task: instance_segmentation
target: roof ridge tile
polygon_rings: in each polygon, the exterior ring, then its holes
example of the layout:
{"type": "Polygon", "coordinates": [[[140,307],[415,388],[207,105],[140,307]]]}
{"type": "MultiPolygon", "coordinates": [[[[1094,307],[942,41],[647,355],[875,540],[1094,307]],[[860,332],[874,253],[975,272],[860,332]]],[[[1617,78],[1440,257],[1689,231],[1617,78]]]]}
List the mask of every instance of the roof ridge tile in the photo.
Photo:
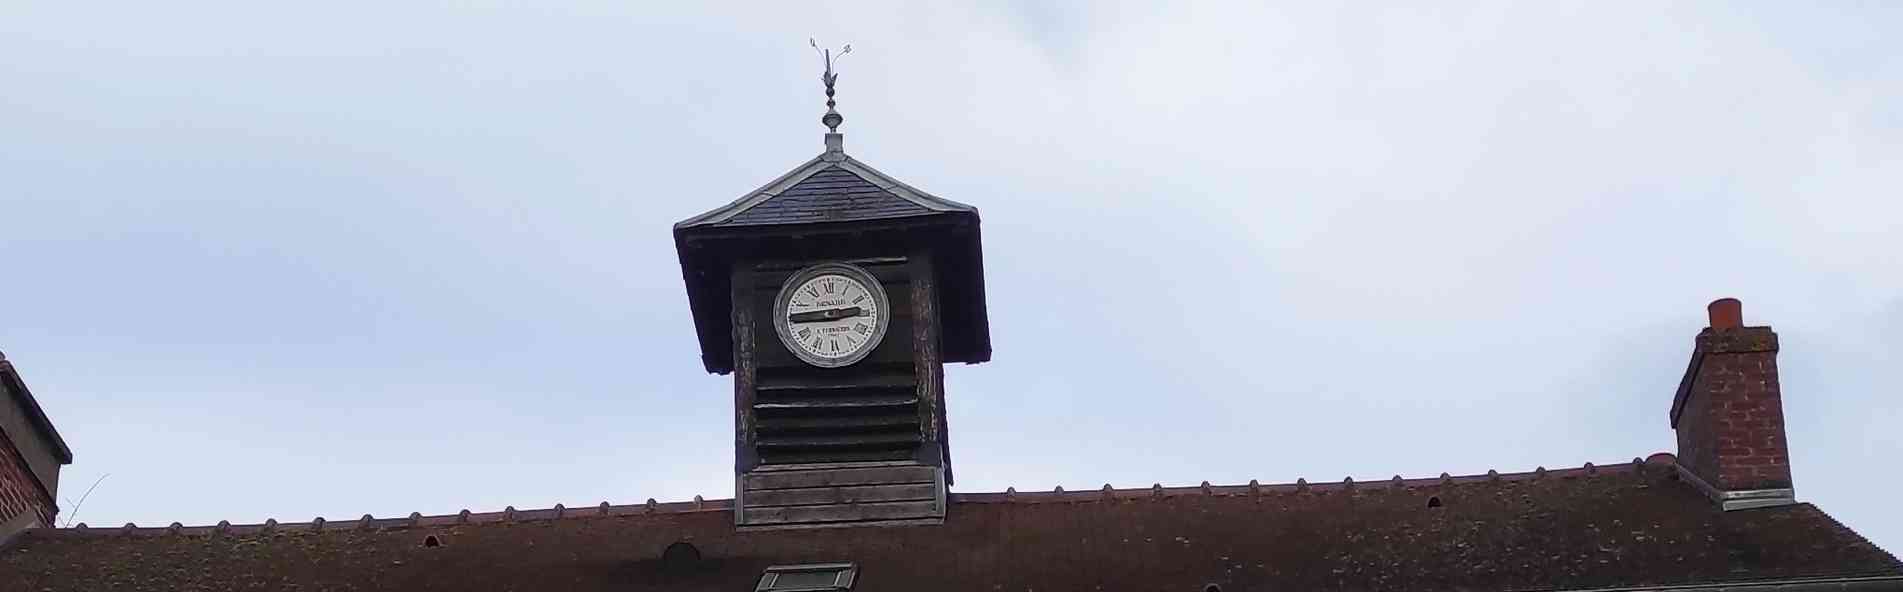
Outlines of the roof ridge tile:
{"type": "MultiPolygon", "coordinates": [[[[1398,473],[1379,487],[1366,487],[1350,477],[1337,484],[1312,485],[1303,477],[1292,483],[1264,484],[1254,478],[1240,485],[1215,485],[1208,481],[1185,487],[1167,487],[1157,482],[1146,488],[1120,489],[1108,483],[1096,491],[1066,492],[1060,484],[1048,492],[1023,493],[1010,486],[1001,492],[950,493],[947,501],[965,503],[1038,503],[1052,501],[1100,501],[1149,498],[1157,499],[1187,495],[1217,496],[1322,494],[1334,491],[1380,490],[1401,491],[1411,487],[1457,487],[1466,484],[1538,480],[1550,476],[1573,477],[1586,476],[1595,477],[1630,472],[1645,478],[1647,466],[1644,458],[1635,458],[1633,464],[1604,466],[1587,463],[1578,468],[1549,470],[1541,466],[1530,472],[1504,474],[1490,468],[1485,475],[1455,476],[1443,471],[1437,478],[1408,479],[1398,473]]],[[[726,510],[732,509],[732,499],[709,500],[698,494],[690,501],[661,503],[650,497],[644,503],[618,506],[603,500],[595,512],[574,512],[558,502],[552,508],[524,511],[508,505],[500,512],[474,513],[465,508],[454,514],[428,515],[413,511],[407,517],[380,520],[366,513],[355,522],[353,529],[410,528],[520,521],[531,521],[726,510]]],[[[235,525],[224,519],[215,525],[190,527],[176,521],[164,527],[139,527],[133,523],[106,532],[82,522],[67,528],[34,529],[55,536],[82,536],[104,534],[251,534],[292,530],[324,532],[327,520],[320,516],[303,523],[280,523],[272,517],[261,524],[235,525]]]]}
{"type": "Polygon", "coordinates": [[[1527,472],[1503,473],[1496,469],[1489,469],[1486,473],[1456,476],[1444,471],[1437,476],[1411,479],[1398,474],[1383,482],[1359,482],[1350,476],[1337,483],[1311,484],[1304,478],[1298,478],[1294,483],[1264,484],[1254,479],[1243,485],[1214,485],[1206,480],[1192,486],[1168,487],[1156,482],[1144,489],[1117,489],[1112,485],[1107,494],[1101,488],[1094,496],[1076,492],[1064,492],[1060,486],[1051,491],[1020,495],[1013,486],[1002,492],[952,493],[952,501],[979,503],[1006,501],[1036,502],[1058,500],[1159,498],[1183,495],[1271,495],[1340,492],[1405,491],[1414,488],[1452,487],[1466,484],[1535,481],[1551,478],[1572,479],[1642,471],[1644,467],[1605,467],[1592,463],[1585,463],[1575,468],[1546,469],[1543,465],[1527,472]]]}

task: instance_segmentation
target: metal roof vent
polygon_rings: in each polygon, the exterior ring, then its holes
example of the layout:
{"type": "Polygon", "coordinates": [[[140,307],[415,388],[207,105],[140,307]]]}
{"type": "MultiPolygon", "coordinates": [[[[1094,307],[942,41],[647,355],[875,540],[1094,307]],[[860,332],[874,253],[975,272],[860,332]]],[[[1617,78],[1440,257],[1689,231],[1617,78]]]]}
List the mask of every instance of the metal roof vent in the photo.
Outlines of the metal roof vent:
{"type": "Polygon", "coordinates": [[[856,577],[857,567],[852,563],[828,563],[824,564],[812,564],[768,566],[756,587],[756,592],[843,592],[851,590],[856,577]]]}

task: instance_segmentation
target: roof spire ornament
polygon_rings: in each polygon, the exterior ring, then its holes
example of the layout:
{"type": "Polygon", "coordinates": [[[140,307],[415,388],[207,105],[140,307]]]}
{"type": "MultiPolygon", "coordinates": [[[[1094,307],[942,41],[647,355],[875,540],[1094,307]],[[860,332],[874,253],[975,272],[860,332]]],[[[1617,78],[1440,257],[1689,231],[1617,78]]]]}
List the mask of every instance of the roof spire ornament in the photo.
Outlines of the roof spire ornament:
{"type": "MultiPolygon", "coordinates": [[[[809,38],[809,43],[822,57],[826,68],[822,76],[822,81],[825,86],[827,111],[820,121],[829,128],[829,135],[838,135],[837,128],[843,121],[843,116],[836,111],[835,90],[835,84],[838,76],[834,71],[833,66],[835,57],[831,49],[822,49],[813,38],[809,38]]],[[[842,58],[852,50],[851,45],[846,43],[841,49],[837,57],[842,58]]]]}

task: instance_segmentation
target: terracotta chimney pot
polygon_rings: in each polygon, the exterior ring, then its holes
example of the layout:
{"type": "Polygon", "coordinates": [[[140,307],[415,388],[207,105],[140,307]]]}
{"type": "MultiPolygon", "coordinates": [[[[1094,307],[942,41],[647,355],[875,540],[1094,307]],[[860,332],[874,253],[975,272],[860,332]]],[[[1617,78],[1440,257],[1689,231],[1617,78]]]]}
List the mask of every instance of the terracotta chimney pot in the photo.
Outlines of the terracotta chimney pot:
{"type": "Polygon", "coordinates": [[[1722,298],[1712,302],[1708,305],[1709,325],[1711,329],[1735,329],[1743,326],[1742,320],[1741,303],[1737,298],[1722,298]]]}

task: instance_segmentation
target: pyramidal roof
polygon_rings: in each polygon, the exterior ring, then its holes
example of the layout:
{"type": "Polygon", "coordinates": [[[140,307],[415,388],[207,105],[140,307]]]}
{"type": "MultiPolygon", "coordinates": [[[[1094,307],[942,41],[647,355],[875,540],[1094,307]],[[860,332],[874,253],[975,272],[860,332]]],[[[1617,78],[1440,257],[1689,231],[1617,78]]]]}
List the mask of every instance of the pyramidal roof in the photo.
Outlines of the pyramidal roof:
{"type": "Polygon", "coordinates": [[[726,205],[675,224],[676,231],[705,228],[841,222],[923,216],[945,213],[977,213],[972,206],[935,196],[899,181],[847,155],[843,150],[843,134],[829,133],[826,137],[826,151],[774,180],[726,205]]]}
{"type": "MultiPolygon", "coordinates": [[[[728,204],[674,224],[673,231],[706,370],[723,374],[733,370],[729,274],[734,261],[771,255],[788,246],[771,240],[828,232],[881,233],[888,248],[926,248],[933,252],[942,278],[940,298],[945,329],[941,354],[946,362],[976,363],[989,360],[991,348],[985,306],[979,211],[972,206],[938,197],[899,181],[844,153],[842,133],[826,133],[824,152],[728,204]]],[[[819,245],[827,241],[804,240],[804,245],[819,245]]]]}

